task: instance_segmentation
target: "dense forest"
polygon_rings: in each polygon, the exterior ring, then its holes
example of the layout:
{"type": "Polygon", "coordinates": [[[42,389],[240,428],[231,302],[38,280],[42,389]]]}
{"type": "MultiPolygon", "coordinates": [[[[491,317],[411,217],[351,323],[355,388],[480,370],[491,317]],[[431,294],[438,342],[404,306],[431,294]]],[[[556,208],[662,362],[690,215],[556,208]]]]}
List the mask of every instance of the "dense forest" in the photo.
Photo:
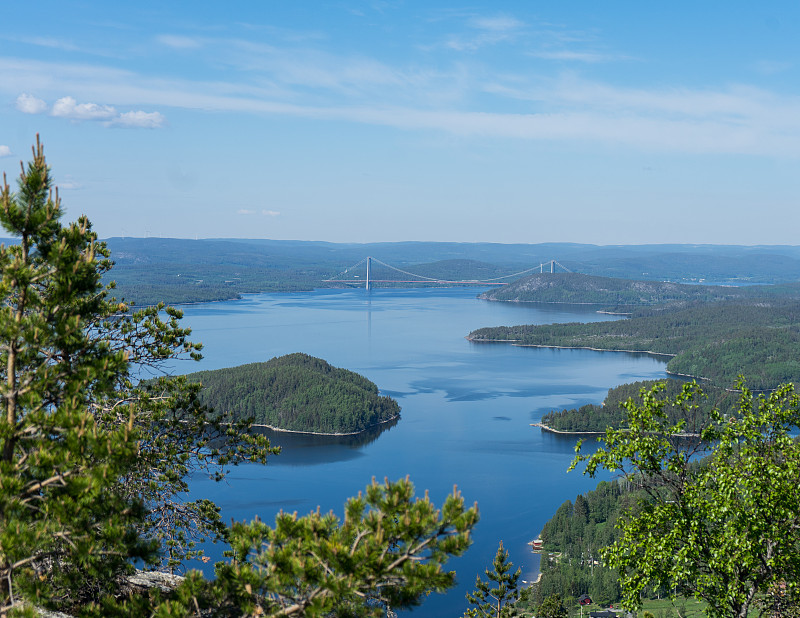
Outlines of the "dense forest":
{"type": "MultiPolygon", "coordinates": [[[[543,425],[556,431],[573,432],[604,432],[607,427],[619,428],[624,424],[626,414],[622,404],[629,399],[637,400],[643,388],[648,391],[658,383],[664,384],[663,394],[668,401],[681,393],[684,383],[678,380],[659,381],[651,380],[624,384],[611,388],[602,404],[587,404],[578,408],[551,411],[542,416],[541,421],[543,425]]],[[[665,405],[664,412],[671,423],[686,420],[686,433],[697,433],[709,417],[709,411],[713,406],[724,413],[737,409],[739,393],[707,385],[702,388],[704,396],[695,399],[691,402],[696,408],[679,408],[673,405],[665,405]]]]}
{"type": "Polygon", "coordinates": [[[266,362],[249,364],[236,367],[189,374],[188,380],[202,383],[201,401],[216,410],[232,413],[235,419],[252,418],[255,423],[292,431],[336,434],[357,433],[398,417],[401,407],[390,397],[380,396],[376,385],[359,374],[332,366],[325,361],[305,354],[295,353],[272,359],[266,362]]]}
{"type": "Polygon", "coordinates": [[[725,388],[733,385],[739,374],[744,375],[748,387],[757,390],[768,390],[788,382],[800,382],[800,361],[796,354],[800,341],[800,303],[786,300],[759,301],[700,304],[669,310],[658,308],[640,310],[633,318],[619,321],[482,328],[470,333],[468,338],[473,341],[508,341],[523,345],[564,347],[647,352],[672,356],[667,365],[667,371],[709,381],[713,385],[725,388]]]}
{"type": "Polygon", "coordinates": [[[609,482],[601,481],[595,490],[577,496],[575,502],[568,500],[561,505],[551,519],[544,525],[540,536],[545,544],[540,564],[541,576],[539,582],[533,585],[533,598],[537,604],[553,594],[559,594],[567,606],[575,605],[578,597],[587,593],[596,604],[606,605],[619,600],[620,592],[616,573],[601,565],[600,549],[617,540],[619,532],[614,525],[621,513],[636,505],[637,494],[628,490],[627,486],[619,482],[609,482]]]}

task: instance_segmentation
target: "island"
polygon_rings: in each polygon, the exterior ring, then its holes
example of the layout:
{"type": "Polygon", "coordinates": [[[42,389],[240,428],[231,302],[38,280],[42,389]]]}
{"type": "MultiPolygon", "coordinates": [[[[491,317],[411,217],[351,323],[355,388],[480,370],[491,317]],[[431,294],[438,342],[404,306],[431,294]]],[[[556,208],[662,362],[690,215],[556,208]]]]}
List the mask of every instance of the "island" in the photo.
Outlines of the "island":
{"type": "Polygon", "coordinates": [[[399,418],[400,407],[394,399],[380,395],[377,386],[366,378],[354,372],[332,366],[324,360],[302,353],[293,353],[266,361],[229,368],[192,373],[187,376],[189,380],[203,384],[200,400],[214,410],[231,415],[235,419],[252,418],[255,424],[278,430],[305,433],[340,435],[356,434],[399,418]]]}

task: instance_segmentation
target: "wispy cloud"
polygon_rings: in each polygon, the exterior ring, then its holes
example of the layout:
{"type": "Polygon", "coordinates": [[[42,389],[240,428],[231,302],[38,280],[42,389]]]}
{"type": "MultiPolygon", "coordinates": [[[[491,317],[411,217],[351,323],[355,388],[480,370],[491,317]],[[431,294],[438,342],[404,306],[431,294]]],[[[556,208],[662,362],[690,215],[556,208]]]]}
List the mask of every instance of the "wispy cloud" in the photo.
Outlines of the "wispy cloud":
{"type": "Polygon", "coordinates": [[[0,157],[4,157],[11,156],[11,148],[5,145],[0,145],[0,157]]]}
{"type": "Polygon", "coordinates": [[[781,61],[760,61],[752,64],[751,66],[755,71],[763,75],[772,75],[784,72],[792,68],[793,65],[789,62],[781,61]]]}
{"type": "Polygon", "coordinates": [[[66,175],[63,180],[62,180],[57,183],[59,190],[76,190],[83,189],[83,185],[73,179],[72,175],[66,175]]]}
{"type": "MultiPolygon", "coordinates": [[[[276,52],[271,58],[265,49],[258,69],[248,81],[209,81],[153,78],[128,71],[95,66],[0,59],[0,91],[16,86],[21,90],[41,92],[43,82],[50,89],[69,89],[84,100],[114,101],[115,106],[79,103],[74,99],[65,107],[73,118],[99,118],[108,125],[158,128],[166,123],[160,112],[116,112],[122,105],[288,116],[386,126],[406,130],[443,132],[466,137],[487,137],[526,140],[567,140],[621,145],[650,151],[759,154],[770,156],[800,156],[800,98],[743,85],[729,85],[702,89],[665,86],[629,88],[568,73],[546,79],[536,74],[489,75],[464,64],[449,73],[415,73],[368,60],[336,68],[335,57],[310,53],[295,62],[287,52],[276,52]],[[458,94],[444,101],[439,95],[450,88],[458,94]]],[[[43,113],[42,99],[22,94],[17,100],[18,109],[43,113]]]]}
{"type": "Polygon", "coordinates": [[[502,15],[494,16],[473,16],[467,20],[467,29],[463,32],[456,34],[452,34],[447,37],[444,46],[456,51],[475,51],[483,47],[513,40],[523,31],[526,24],[513,17],[502,15]]]}
{"type": "Polygon", "coordinates": [[[161,34],[156,37],[156,41],[161,44],[174,49],[195,49],[202,46],[202,40],[196,37],[191,37],[180,35],[161,34]]]}
{"type": "Polygon", "coordinates": [[[592,63],[609,62],[623,60],[629,60],[630,58],[625,56],[609,54],[591,51],[580,51],[561,50],[557,51],[546,51],[530,52],[530,56],[548,60],[567,61],[571,61],[587,63],[592,63]]]}
{"type": "Polygon", "coordinates": [[[80,51],[79,47],[73,43],[65,40],[52,37],[44,37],[38,36],[30,37],[2,36],[0,38],[11,41],[20,42],[35,46],[61,50],[64,51],[80,51]]]}
{"type": "Polygon", "coordinates": [[[272,217],[276,217],[282,214],[278,211],[270,210],[262,210],[262,215],[272,217]]]}
{"type": "Polygon", "coordinates": [[[241,215],[252,215],[256,214],[254,210],[248,209],[240,209],[236,211],[236,214],[241,215]]]}
{"type": "Polygon", "coordinates": [[[131,128],[147,128],[151,129],[160,128],[164,126],[166,122],[165,116],[158,112],[131,111],[119,114],[120,115],[110,121],[110,125],[131,128]]]}

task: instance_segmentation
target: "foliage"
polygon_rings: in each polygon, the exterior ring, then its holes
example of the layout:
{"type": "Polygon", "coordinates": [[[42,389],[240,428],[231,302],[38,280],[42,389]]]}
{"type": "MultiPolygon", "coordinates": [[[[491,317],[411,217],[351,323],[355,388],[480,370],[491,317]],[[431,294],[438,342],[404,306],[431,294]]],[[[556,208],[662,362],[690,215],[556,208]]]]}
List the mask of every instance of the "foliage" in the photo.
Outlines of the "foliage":
{"type": "Polygon", "coordinates": [[[340,616],[382,616],[388,607],[401,608],[418,605],[429,592],[446,590],[454,584],[454,572],[442,569],[449,557],[461,555],[471,543],[470,533],[478,518],[477,507],[465,508],[463,498],[456,490],[448,497],[439,511],[427,497],[415,499],[413,485],[407,479],[396,482],[371,483],[364,493],[347,501],[343,522],[332,514],[311,513],[304,517],[280,512],[272,529],[261,521],[233,524],[230,535],[232,561],[217,565],[217,580],[209,583],[199,596],[201,604],[214,608],[218,615],[289,615],[322,616],[332,612],[340,616]]]}
{"type": "Polygon", "coordinates": [[[513,565],[509,559],[508,551],[504,549],[501,541],[492,563],[492,570],[485,570],[487,581],[482,581],[480,575],[476,577],[475,591],[466,595],[468,602],[476,606],[468,609],[464,614],[465,618],[509,618],[518,615],[514,607],[514,603],[518,596],[517,589],[517,583],[521,573],[520,567],[512,573],[513,565]]]}
{"type": "Polygon", "coordinates": [[[377,386],[362,376],[350,371],[333,367],[323,360],[305,354],[295,353],[272,359],[263,363],[255,363],[231,368],[200,372],[188,375],[188,380],[202,382],[201,398],[209,407],[229,413],[235,419],[249,418],[258,423],[289,430],[323,433],[355,433],[398,417],[401,408],[393,399],[379,395],[377,386]]]}
{"type": "MultiPolygon", "coordinates": [[[[755,400],[743,385],[737,416],[727,416],[714,412],[699,441],[679,438],[685,422],[670,423],[664,413],[665,401],[659,397],[659,386],[642,394],[641,403],[631,400],[626,404],[628,418],[626,430],[609,429],[602,440],[604,445],[591,455],[578,455],[573,465],[585,460],[587,473],[593,474],[601,467],[622,472],[632,482],[639,484],[647,497],[640,500],[637,508],[618,523],[623,535],[603,553],[606,564],[619,571],[625,605],[634,608],[641,604],[641,595],[647,586],[684,590],[707,602],[708,615],[746,617],[750,611],[764,612],[755,601],[779,587],[793,594],[800,581],[800,556],[797,552],[800,526],[800,444],[789,432],[800,423],[800,402],[791,384],[755,400]],[[704,450],[708,444],[709,456],[699,464],[693,462],[704,450]]],[[[683,393],[673,400],[672,404],[691,408],[700,391],[696,385],[685,385],[683,393]]]]}
{"type": "Polygon", "coordinates": [[[27,598],[42,603],[56,603],[83,598],[105,588],[106,573],[124,572],[131,557],[152,561],[156,546],[136,533],[144,517],[144,506],[138,497],[109,490],[109,481],[125,474],[137,455],[136,426],[131,411],[122,412],[119,425],[107,426],[97,421],[90,408],[92,402],[111,399],[128,370],[128,352],[96,334],[104,327],[96,319],[108,316],[109,308],[101,291],[100,277],[111,265],[85,217],[66,227],[60,225],[61,208],[58,195],[51,192],[51,180],[41,144],[37,142],[32,161],[22,169],[18,191],[13,194],[4,178],[0,204],[0,224],[20,241],[12,247],[0,246],[0,363],[2,413],[0,428],[0,613],[21,610],[27,598]]]}
{"type": "Polygon", "coordinates": [[[199,358],[199,346],[190,342],[179,311],[158,305],[133,313],[111,297],[101,281],[111,267],[106,246],[98,242],[86,217],[62,227],[60,206],[38,138],[32,162],[22,169],[17,193],[4,180],[0,203],[0,224],[17,239],[13,246],[0,246],[0,510],[0,614],[34,616],[33,604],[79,612],[87,616],[199,616],[200,602],[208,605],[204,615],[237,615],[259,606],[288,615],[280,605],[288,599],[311,614],[318,607],[343,608],[351,615],[374,613],[362,600],[373,589],[376,602],[413,605],[427,592],[452,586],[454,574],[441,570],[448,557],[467,549],[478,509],[466,509],[455,491],[438,512],[427,498],[414,500],[409,481],[368,487],[366,495],[349,501],[344,522],[316,513],[303,518],[281,514],[274,530],[257,521],[224,529],[216,506],[209,501],[186,502],[187,478],[199,470],[221,479],[227,466],[243,461],[263,461],[271,449],[263,437],[246,434],[250,421],[213,414],[198,400],[199,387],[182,378],[157,377],[165,362],[180,357],[199,358]],[[134,562],[173,568],[195,554],[193,541],[207,534],[231,539],[234,562],[220,566],[216,582],[207,582],[196,571],[168,598],[158,592],[130,597],[117,587],[134,562]]]}
{"type": "Polygon", "coordinates": [[[749,302],[725,302],[696,305],[678,309],[650,309],[639,312],[633,319],[582,324],[578,323],[485,328],[471,332],[469,338],[474,341],[512,341],[521,345],[548,346],[646,352],[674,356],[667,364],[667,371],[705,379],[722,388],[729,388],[741,373],[752,387],[761,390],[773,389],[783,383],[800,381],[800,362],[794,354],[800,342],[800,302],[785,300],[754,300],[749,302]]]}
{"type": "MultiPolygon", "coordinates": [[[[610,389],[602,404],[587,404],[576,409],[565,409],[561,411],[552,411],[542,416],[541,423],[551,429],[564,432],[604,432],[607,427],[622,427],[626,418],[624,404],[629,398],[636,397],[643,388],[649,390],[659,382],[650,380],[623,384],[610,389]]],[[[703,390],[706,397],[696,401],[697,407],[692,409],[693,418],[686,418],[687,422],[686,431],[690,433],[698,431],[708,421],[710,410],[715,407],[723,412],[732,411],[736,408],[737,395],[729,390],[706,385],[703,390]]],[[[684,383],[677,380],[660,381],[664,387],[664,394],[668,397],[674,397],[681,393],[684,383]]],[[[667,404],[664,410],[670,422],[674,423],[681,419],[687,410],[667,404]]]]}
{"type": "Polygon", "coordinates": [[[552,594],[547,597],[539,606],[535,615],[539,618],[567,618],[568,612],[559,594],[552,594]]]}
{"type": "Polygon", "coordinates": [[[546,522],[540,534],[545,550],[541,555],[539,581],[532,585],[532,600],[539,606],[550,596],[557,595],[571,606],[580,595],[587,594],[597,603],[604,605],[618,601],[620,597],[617,572],[601,564],[601,550],[616,541],[621,534],[614,525],[621,514],[636,505],[636,495],[629,483],[600,481],[596,489],[576,497],[574,503],[568,500],[559,507],[551,519],[546,522]]]}

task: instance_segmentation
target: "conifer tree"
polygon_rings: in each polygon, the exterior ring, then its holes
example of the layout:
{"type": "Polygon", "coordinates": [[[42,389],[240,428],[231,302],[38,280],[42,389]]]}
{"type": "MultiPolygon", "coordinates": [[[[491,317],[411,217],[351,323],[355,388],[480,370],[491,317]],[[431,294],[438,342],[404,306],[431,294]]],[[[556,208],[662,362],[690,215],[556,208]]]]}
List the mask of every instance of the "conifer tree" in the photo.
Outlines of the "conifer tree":
{"type": "Polygon", "coordinates": [[[512,605],[517,598],[517,583],[521,573],[520,567],[512,574],[513,564],[509,559],[508,551],[504,549],[501,541],[492,564],[493,570],[485,569],[487,581],[482,581],[480,575],[476,577],[475,591],[466,595],[467,600],[476,607],[468,609],[464,616],[468,618],[510,618],[518,614],[512,605]]]}
{"type": "Polygon", "coordinates": [[[15,193],[4,179],[0,196],[0,225],[17,240],[9,246],[0,245],[0,592],[0,615],[35,616],[34,605],[79,611],[83,616],[164,616],[319,615],[333,611],[341,615],[374,615],[385,607],[405,607],[419,603],[426,593],[452,587],[455,574],[442,568],[449,557],[466,551],[478,514],[455,491],[438,510],[427,498],[415,499],[410,481],[370,485],[364,495],[348,501],[343,522],[331,515],[279,515],[273,529],[259,521],[224,528],[216,505],[206,500],[186,502],[187,477],[198,468],[220,479],[227,465],[243,461],[265,461],[271,450],[265,438],[247,433],[249,420],[233,422],[222,414],[212,414],[198,401],[198,386],[160,373],[165,362],[179,357],[198,358],[200,346],[190,342],[179,311],[159,305],[134,312],[111,297],[102,280],[113,264],[85,216],[63,226],[61,206],[38,137],[31,162],[23,167],[15,193]],[[218,579],[209,583],[196,570],[166,599],[159,592],[134,598],[119,594],[118,583],[136,561],[149,566],[176,567],[195,554],[194,541],[209,534],[232,541],[232,562],[218,565],[218,579]]]}
{"type": "Polygon", "coordinates": [[[118,425],[104,426],[92,415],[91,403],[113,396],[120,377],[126,374],[129,360],[125,351],[96,336],[95,318],[109,313],[102,292],[101,276],[111,265],[85,217],[66,227],[60,225],[61,208],[38,137],[32,160],[21,172],[18,191],[13,194],[4,176],[0,205],[0,222],[5,230],[18,238],[18,244],[0,247],[0,364],[2,413],[0,417],[0,614],[23,608],[27,599],[43,603],[94,595],[108,573],[123,570],[131,558],[153,559],[157,547],[135,531],[144,518],[143,504],[139,498],[109,490],[113,480],[125,474],[138,454],[133,414],[129,411],[118,425]]]}

